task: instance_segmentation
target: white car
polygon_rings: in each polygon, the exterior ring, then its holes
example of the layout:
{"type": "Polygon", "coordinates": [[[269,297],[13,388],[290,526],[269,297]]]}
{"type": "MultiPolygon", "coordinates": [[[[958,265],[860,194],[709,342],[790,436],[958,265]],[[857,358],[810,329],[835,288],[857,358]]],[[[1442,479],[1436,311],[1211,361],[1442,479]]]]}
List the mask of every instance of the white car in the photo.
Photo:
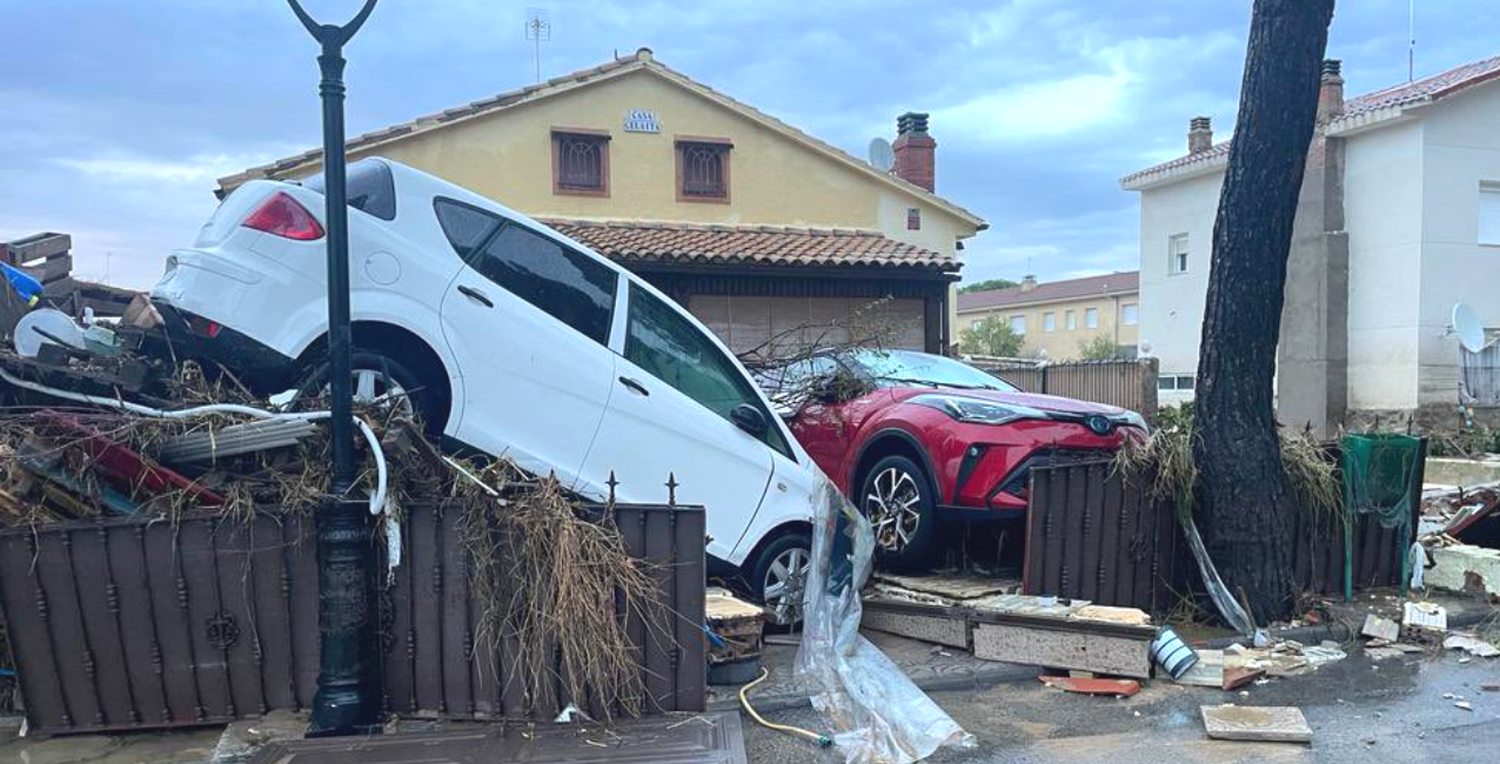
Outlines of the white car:
{"type": "MultiPolygon", "coordinates": [[[[371,157],[348,166],[351,302],[356,397],[404,393],[448,446],[507,456],[536,473],[552,472],[585,495],[603,498],[612,474],[622,502],[665,503],[672,475],[678,502],[705,505],[711,572],[740,575],[781,619],[795,618],[800,604],[800,580],[809,557],[812,498],[821,475],[740,363],[707,328],[659,290],[584,246],[487,198],[393,161],[371,157]]],[[[189,248],[174,251],[152,295],[178,348],[216,360],[269,391],[326,374],[326,254],[321,176],[302,182],[251,180],[226,198],[189,248]]]]}

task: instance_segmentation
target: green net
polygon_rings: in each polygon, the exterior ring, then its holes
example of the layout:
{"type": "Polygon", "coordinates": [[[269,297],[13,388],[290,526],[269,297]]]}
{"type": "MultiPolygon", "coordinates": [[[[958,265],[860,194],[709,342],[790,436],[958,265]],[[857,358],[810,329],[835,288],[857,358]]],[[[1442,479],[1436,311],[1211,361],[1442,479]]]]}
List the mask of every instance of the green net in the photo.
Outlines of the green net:
{"type": "MultiPolygon", "coordinates": [[[[1419,471],[1422,440],[1410,436],[1395,434],[1344,435],[1341,443],[1345,521],[1344,547],[1345,557],[1345,600],[1352,598],[1352,532],[1355,517],[1360,514],[1372,514],[1382,527],[1397,530],[1399,539],[1411,539],[1414,510],[1415,481],[1419,471]]],[[[1398,544],[1397,551],[1401,567],[1401,586],[1404,594],[1409,577],[1407,544],[1398,544]]]]}

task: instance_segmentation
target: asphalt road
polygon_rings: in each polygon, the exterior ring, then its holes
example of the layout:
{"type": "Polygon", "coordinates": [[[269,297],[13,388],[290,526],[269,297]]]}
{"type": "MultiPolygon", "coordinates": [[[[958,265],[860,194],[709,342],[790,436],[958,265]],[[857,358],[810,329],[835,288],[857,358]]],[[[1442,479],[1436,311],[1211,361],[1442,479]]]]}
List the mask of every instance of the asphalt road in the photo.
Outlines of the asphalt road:
{"type": "MultiPolygon", "coordinates": [[[[1456,764],[1500,761],[1500,692],[1481,692],[1480,682],[1500,680],[1500,659],[1476,659],[1461,665],[1455,653],[1436,658],[1418,656],[1373,663],[1355,649],[1347,659],[1301,677],[1281,679],[1248,688],[1249,696],[1154,681],[1133,699],[1116,699],[1070,695],[1033,683],[1005,684],[982,692],[935,692],[932,697],[978,739],[976,749],[942,752],[928,760],[940,764],[955,762],[1211,762],[1437,762],[1456,764]],[[1312,745],[1211,741],[1204,734],[1198,706],[1225,702],[1247,705],[1291,705],[1301,707],[1315,733],[1312,745]],[[1473,705],[1473,711],[1459,709],[1443,693],[1461,696],[1473,705]]],[[[751,762],[842,762],[837,751],[819,750],[804,741],[759,727],[746,719],[746,744],[751,762]]],[[[775,720],[816,729],[820,720],[810,709],[775,713],[775,720]]]]}

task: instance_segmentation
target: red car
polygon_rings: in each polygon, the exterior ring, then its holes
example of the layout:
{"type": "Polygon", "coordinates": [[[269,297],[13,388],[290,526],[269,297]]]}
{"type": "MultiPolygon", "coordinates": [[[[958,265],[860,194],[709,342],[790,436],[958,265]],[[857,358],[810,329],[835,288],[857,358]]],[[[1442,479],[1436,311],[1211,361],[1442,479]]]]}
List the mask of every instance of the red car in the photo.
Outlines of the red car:
{"type": "Polygon", "coordinates": [[[1025,393],[998,378],[954,359],[918,352],[861,350],[826,354],[800,361],[767,375],[765,382],[784,408],[791,430],[818,465],[872,521],[881,557],[901,565],[918,565],[932,555],[940,535],[939,516],[986,520],[1025,517],[1031,469],[1056,460],[1096,456],[1117,450],[1125,437],[1145,438],[1147,427],[1140,415],[1124,409],[1054,396],[1025,393]]]}

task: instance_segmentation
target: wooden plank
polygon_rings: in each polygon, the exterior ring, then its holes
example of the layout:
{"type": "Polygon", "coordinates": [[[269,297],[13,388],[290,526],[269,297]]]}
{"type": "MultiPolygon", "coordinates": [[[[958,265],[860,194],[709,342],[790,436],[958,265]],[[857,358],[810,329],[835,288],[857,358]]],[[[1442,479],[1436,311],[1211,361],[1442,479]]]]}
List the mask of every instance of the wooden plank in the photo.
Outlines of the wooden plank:
{"type": "Polygon", "coordinates": [[[1128,561],[1128,557],[1121,550],[1121,524],[1123,520],[1123,503],[1124,481],[1120,475],[1111,475],[1104,487],[1101,503],[1100,521],[1101,525],[1099,563],[1097,568],[1095,596],[1089,599],[1104,605],[1119,605],[1119,582],[1122,570],[1122,561],[1128,561]]]}
{"type": "Polygon", "coordinates": [[[30,264],[35,260],[68,253],[72,249],[71,237],[67,234],[51,232],[44,232],[31,235],[0,244],[0,260],[10,264],[22,266],[30,264]]]}

